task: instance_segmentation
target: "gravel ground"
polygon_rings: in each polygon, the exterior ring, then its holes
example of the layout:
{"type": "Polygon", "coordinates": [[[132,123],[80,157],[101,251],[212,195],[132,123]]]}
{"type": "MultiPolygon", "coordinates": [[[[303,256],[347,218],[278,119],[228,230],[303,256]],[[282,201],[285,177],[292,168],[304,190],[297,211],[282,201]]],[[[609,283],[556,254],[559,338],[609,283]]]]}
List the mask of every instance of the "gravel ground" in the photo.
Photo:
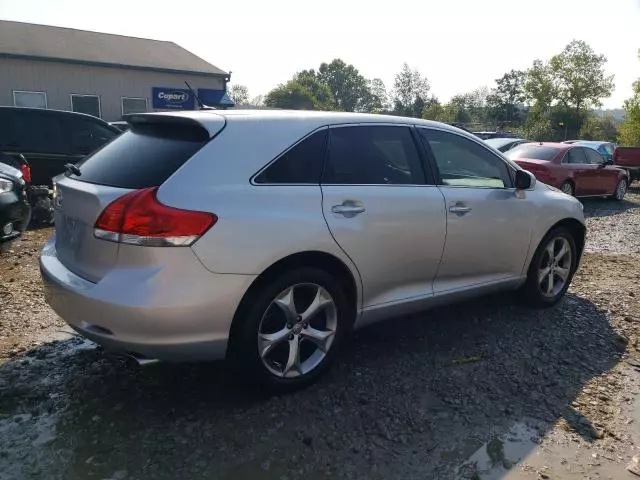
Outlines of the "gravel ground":
{"type": "Polygon", "coordinates": [[[0,259],[0,479],[42,478],[51,479],[188,479],[457,478],[627,478],[626,464],[640,451],[640,409],[635,400],[640,387],[640,288],[640,188],[633,189],[624,203],[585,200],[589,231],[585,257],[566,299],[551,310],[531,311],[504,295],[439,309],[378,325],[354,334],[332,371],[312,388],[286,396],[270,397],[239,387],[220,364],[180,365],[160,364],[141,369],[78,338],[52,341],[64,325],[43,302],[36,256],[50,230],[30,231],[10,255],[0,259]]]}

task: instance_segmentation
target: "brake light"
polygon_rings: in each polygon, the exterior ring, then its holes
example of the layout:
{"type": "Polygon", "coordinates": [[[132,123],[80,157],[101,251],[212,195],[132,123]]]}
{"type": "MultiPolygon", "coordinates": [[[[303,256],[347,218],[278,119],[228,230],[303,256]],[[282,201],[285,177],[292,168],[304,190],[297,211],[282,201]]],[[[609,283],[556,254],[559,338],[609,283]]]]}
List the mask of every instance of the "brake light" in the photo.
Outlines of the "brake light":
{"type": "Polygon", "coordinates": [[[156,195],[157,187],[133,191],[117,199],[107,206],[97,219],[94,230],[94,236],[100,239],[127,244],[149,246],[188,246],[192,244],[215,224],[217,220],[217,216],[211,213],[185,210],[167,206],[159,202],[156,195]]]}
{"type": "Polygon", "coordinates": [[[29,165],[25,164],[21,164],[20,166],[20,170],[22,174],[23,178],[26,183],[31,183],[31,171],[29,165]]]}

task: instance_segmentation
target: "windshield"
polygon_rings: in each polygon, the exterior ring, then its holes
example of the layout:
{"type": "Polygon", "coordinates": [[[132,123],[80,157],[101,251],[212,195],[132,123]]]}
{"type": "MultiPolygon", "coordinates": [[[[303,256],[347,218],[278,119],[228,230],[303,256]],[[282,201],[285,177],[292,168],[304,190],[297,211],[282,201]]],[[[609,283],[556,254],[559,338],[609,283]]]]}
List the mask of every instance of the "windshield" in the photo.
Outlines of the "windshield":
{"type": "Polygon", "coordinates": [[[507,157],[512,160],[524,159],[525,158],[551,161],[558,153],[560,149],[541,145],[522,145],[514,148],[506,153],[507,157]]]}

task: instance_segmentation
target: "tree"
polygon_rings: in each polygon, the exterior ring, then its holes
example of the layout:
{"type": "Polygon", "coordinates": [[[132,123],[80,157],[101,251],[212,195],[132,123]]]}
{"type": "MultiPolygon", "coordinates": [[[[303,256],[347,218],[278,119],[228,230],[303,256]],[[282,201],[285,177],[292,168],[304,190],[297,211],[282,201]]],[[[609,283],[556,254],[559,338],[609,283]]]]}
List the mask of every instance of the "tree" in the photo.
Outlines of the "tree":
{"type": "MultiPolygon", "coordinates": [[[[625,118],[620,127],[620,131],[619,140],[621,145],[628,146],[640,146],[640,78],[633,85],[633,96],[624,102],[625,118]]],[[[639,51],[639,59],[640,57],[640,49],[639,51]]]]}
{"type": "Polygon", "coordinates": [[[309,87],[296,79],[293,79],[286,83],[280,85],[268,93],[264,102],[266,106],[274,108],[305,110],[322,110],[331,109],[331,105],[328,105],[319,100],[309,87]]]}
{"type": "Polygon", "coordinates": [[[369,89],[371,93],[372,97],[371,107],[371,112],[375,113],[379,113],[390,109],[390,105],[389,96],[387,92],[386,86],[382,80],[378,78],[375,78],[369,81],[369,89]]]}
{"type": "Polygon", "coordinates": [[[614,87],[613,76],[605,76],[604,65],[607,60],[605,56],[596,54],[586,42],[578,40],[572,40],[560,54],[554,56],[549,62],[549,66],[555,81],[557,99],[564,105],[575,109],[577,122],[577,130],[579,130],[582,122],[581,113],[589,108],[601,106],[602,99],[610,96],[614,87]]]}
{"type": "Polygon", "coordinates": [[[423,109],[422,118],[442,122],[451,123],[456,121],[457,107],[452,104],[446,104],[442,105],[434,96],[428,105],[423,109]]]}
{"type": "Polygon", "coordinates": [[[227,92],[230,97],[234,100],[235,104],[240,105],[245,105],[249,103],[249,96],[248,89],[245,85],[235,84],[228,87],[227,92]]]}
{"type": "Polygon", "coordinates": [[[526,71],[524,81],[524,94],[525,100],[534,105],[537,111],[542,113],[548,111],[553,103],[558,98],[557,88],[553,71],[549,64],[545,63],[540,60],[535,60],[532,67],[526,71]]]}
{"type": "Polygon", "coordinates": [[[316,100],[316,103],[321,106],[323,110],[333,110],[337,109],[336,101],[329,87],[313,69],[311,70],[304,70],[296,74],[293,79],[309,90],[316,100]]]}
{"type": "Polygon", "coordinates": [[[581,139],[588,140],[600,140],[612,142],[616,142],[618,135],[618,129],[615,120],[609,115],[598,117],[590,115],[582,125],[579,135],[581,139]]]}
{"type": "Polygon", "coordinates": [[[491,117],[499,121],[503,121],[512,124],[520,120],[518,105],[523,103],[525,99],[525,92],[524,88],[525,80],[525,72],[520,70],[512,70],[506,73],[500,78],[496,80],[496,86],[487,97],[487,102],[491,117]]]}
{"type": "Polygon", "coordinates": [[[342,59],[335,59],[330,63],[322,63],[319,68],[317,76],[321,83],[327,86],[333,97],[337,109],[341,111],[354,112],[367,112],[372,110],[373,97],[368,82],[352,64],[346,64],[342,59]]]}
{"type": "Polygon", "coordinates": [[[394,85],[392,97],[394,113],[401,115],[420,117],[430,91],[430,85],[426,77],[424,77],[416,70],[412,70],[407,63],[404,63],[401,72],[396,75],[394,85]]]}

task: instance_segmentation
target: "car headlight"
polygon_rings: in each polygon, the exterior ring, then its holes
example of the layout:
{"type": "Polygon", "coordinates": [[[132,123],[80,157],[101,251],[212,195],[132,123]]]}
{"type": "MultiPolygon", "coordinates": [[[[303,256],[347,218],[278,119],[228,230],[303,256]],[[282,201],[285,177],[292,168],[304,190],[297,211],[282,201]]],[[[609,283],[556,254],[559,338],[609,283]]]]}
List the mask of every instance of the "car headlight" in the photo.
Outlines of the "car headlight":
{"type": "Polygon", "coordinates": [[[7,180],[3,179],[0,179],[0,193],[4,193],[12,191],[14,189],[14,185],[12,181],[7,180]]]}

